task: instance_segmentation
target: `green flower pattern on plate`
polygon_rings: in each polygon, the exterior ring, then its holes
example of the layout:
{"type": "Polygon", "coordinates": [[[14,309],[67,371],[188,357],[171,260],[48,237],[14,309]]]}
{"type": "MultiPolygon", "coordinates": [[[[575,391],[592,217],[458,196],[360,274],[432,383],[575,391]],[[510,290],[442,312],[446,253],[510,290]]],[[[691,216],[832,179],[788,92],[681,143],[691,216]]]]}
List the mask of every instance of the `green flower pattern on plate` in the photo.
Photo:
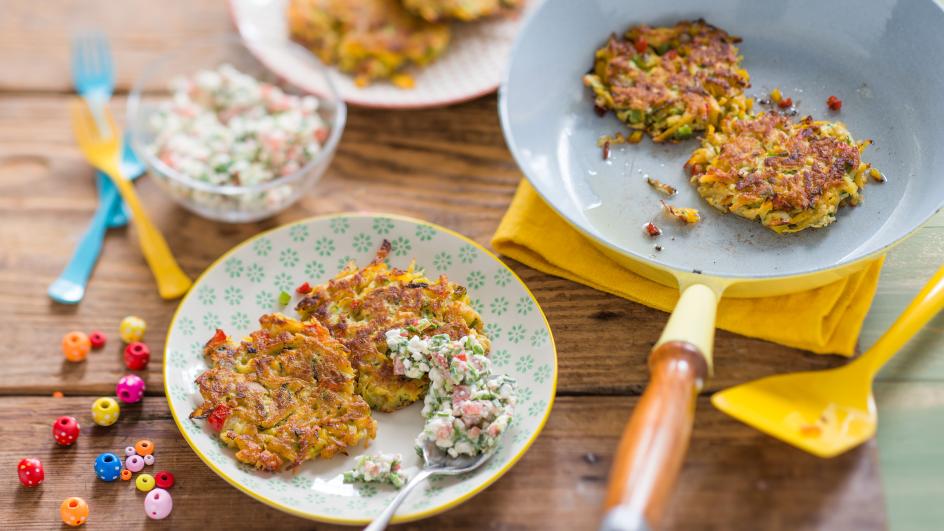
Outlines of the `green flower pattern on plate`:
{"type": "Polygon", "coordinates": [[[309,281],[313,281],[317,282],[322,278],[325,273],[325,269],[321,262],[315,261],[311,261],[304,267],[304,273],[306,277],[309,281]]]}
{"type": "Polygon", "coordinates": [[[352,257],[345,255],[338,259],[337,265],[336,267],[337,271],[341,271],[353,260],[352,257]]]}
{"type": "MultiPolygon", "coordinates": [[[[315,517],[366,519],[380,512],[397,491],[382,485],[343,486],[335,475],[318,476],[318,464],[304,464],[299,474],[284,473],[273,477],[236,462],[232,449],[222,446],[204,422],[190,422],[186,417],[201,398],[192,379],[206,367],[202,346],[218,326],[237,338],[253,329],[260,314],[277,310],[294,316],[295,288],[299,282],[323,283],[345,265],[347,254],[355,256],[361,266],[384,238],[392,242],[388,264],[404,269],[414,257],[418,267],[425,265],[430,278],[444,274],[470,289],[472,307],[481,314],[492,342],[491,357],[495,367],[519,380],[519,406],[515,417],[495,456],[485,468],[464,478],[443,478],[406,502],[403,513],[436,508],[476,488],[507,464],[532,436],[553,397],[554,356],[544,320],[525,289],[509,270],[473,245],[431,225],[398,218],[353,215],[304,221],[266,234],[233,251],[217,266],[211,267],[185,299],[168,336],[167,355],[168,399],[186,434],[203,453],[239,487],[315,517]],[[283,290],[292,294],[292,303],[280,307],[277,294],[283,290]]],[[[373,450],[352,449],[351,457],[337,456],[330,470],[342,470],[353,464],[353,457],[373,450]]],[[[408,467],[418,464],[410,439],[401,450],[408,467]]],[[[379,434],[385,433],[384,420],[380,420],[379,434]]]]}
{"type": "Polygon", "coordinates": [[[354,250],[360,253],[365,253],[369,251],[373,248],[373,243],[371,238],[369,234],[364,233],[360,233],[355,235],[352,241],[352,245],[354,250]]]}
{"type": "Polygon", "coordinates": [[[345,218],[334,218],[329,223],[332,233],[340,235],[345,234],[350,227],[350,222],[345,218]]]}
{"type": "Polygon", "coordinates": [[[534,363],[534,358],[529,354],[519,358],[518,359],[515,364],[515,368],[518,373],[527,373],[533,367],[534,363]]]}
{"type": "Polygon", "coordinates": [[[441,272],[448,270],[452,264],[452,256],[447,252],[443,251],[436,254],[433,259],[433,263],[434,267],[441,272]]]}
{"type": "Polygon", "coordinates": [[[412,246],[409,240],[401,236],[394,239],[391,243],[391,250],[394,256],[405,256],[409,253],[412,248],[412,246]]]}
{"type": "Polygon", "coordinates": [[[280,291],[293,292],[294,283],[291,275],[285,272],[283,272],[276,275],[274,279],[274,284],[276,288],[280,291]]]}
{"type": "Polygon", "coordinates": [[[232,279],[236,279],[240,278],[244,268],[242,260],[238,258],[230,258],[225,262],[224,267],[227,275],[232,279]]]}
{"type": "Polygon", "coordinates": [[[462,263],[467,264],[473,262],[477,256],[478,252],[473,246],[466,244],[461,247],[459,251],[459,258],[462,263]]]}
{"type": "Polygon", "coordinates": [[[335,246],[334,241],[330,238],[326,237],[322,237],[317,240],[314,247],[315,251],[319,256],[326,257],[332,254],[335,250],[335,246]]]}
{"type": "Polygon", "coordinates": [[[253,245],[253,249],[258,256],[263,257],[267,257],[272,249],[272,245],[268,238],[259,238],[253,245]]]}
{"type": "Polygon", "coordinates": [[[305,241],[309,235],[309,230],[307,226],[303,225],[296,225],[291,227],[289,234],[291,240],[296,243],[300,243],[305,241]]]}
{"type": "Polygon", "coordinates": [[[214,304],[216,299],[216,293],[214,289],[210,286],[204,285],[198,290],[197,295],[199,301],[205,306],[210,306],[214,304]]]}
{"type": "Polygon", "coordinates": [[[525,328],[520,324],[515,324],[510,330],[508,335],[508,339],[513,343],[520,343],[524,339],[525,333],[525,328]]]}
{"type": "Polygon", "coordinates": [[[415,235],[419,240],[423,241],[427,241],[431,240],[436,233],[435,229],[433,227],[426,225],[418,225],[416,228],[415,235]]]}
{"type": "Polygon", "coordinates": [[[533,300],[529,297],[521,297],[516,304],[516,310],[519,315],[526,315],[530,313],[534,308],[534,304],[533,300]]]}
{"type": "Polygon", "coordinates": [[[229,305],[234,306],[238,305],[242,302],[243,298],[243,293],[240,287],[233,286],[228,286],[224,291],[224,299],[229,305]]]}
{"type": "Polygon", "coordinates": [[[235,312],[230,319],[230,323],[234,329],[241,330],[248,330],[251,324],[251,320],[247,314],[243,312],[235,312]]]}
{"type": "Polygon", "coordinates": [[[500,316],[506,312],[509,305],[508,300],[504,296],[500,296],[492,301],[490,308],[492,312],[496,315],[500,316]]]}
{"type": "Polygon", "coordinates": [[[298,252],[291,248],[287,248],[282,250],[279,255],[279,260],[282,265],[287,268],[292,268],[298,264],[299,260],[299,256],[298,252]]]}
{"type": "Polygon", "coordinates": [[[372,226],[374,231],[380,235],[385,235],[389,234],[394,227],[394,223],[389,218],[379,217],[373,220],[372,226]]]}
{"type": "Polygon", "coordinates": [[[260,265],[256,263],[251,263],[247,268],[246,274],[249,281],[255,284],[260,283],[264,279],[265,275],[264,269],[260,265]]]}
{"type": "Polygon", "coordinates": [[[484,286],[485,279],[484,275],[479,271],[473,271],[467,276],[466,282],[469,288],[476,290],[484,286]]]}

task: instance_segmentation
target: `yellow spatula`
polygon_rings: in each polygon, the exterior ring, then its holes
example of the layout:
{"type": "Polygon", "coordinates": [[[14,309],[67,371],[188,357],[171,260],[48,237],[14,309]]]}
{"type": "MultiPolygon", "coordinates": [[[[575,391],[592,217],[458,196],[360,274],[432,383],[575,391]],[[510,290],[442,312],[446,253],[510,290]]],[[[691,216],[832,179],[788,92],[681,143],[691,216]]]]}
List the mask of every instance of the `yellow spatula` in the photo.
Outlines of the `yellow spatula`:
{"type": "Polygon", "coordinates": [[[871,349],[854,361],[840,368],[775,376],[736,386],[713,395],[712,403],[725,413],[770,435],[820,457],[833,457],[870,439],[876,431],[877,415],[871,390],[872,380],[877,372],[910,338],[944,307],[944,267],[941,267],[904,312],[871,349]]]}

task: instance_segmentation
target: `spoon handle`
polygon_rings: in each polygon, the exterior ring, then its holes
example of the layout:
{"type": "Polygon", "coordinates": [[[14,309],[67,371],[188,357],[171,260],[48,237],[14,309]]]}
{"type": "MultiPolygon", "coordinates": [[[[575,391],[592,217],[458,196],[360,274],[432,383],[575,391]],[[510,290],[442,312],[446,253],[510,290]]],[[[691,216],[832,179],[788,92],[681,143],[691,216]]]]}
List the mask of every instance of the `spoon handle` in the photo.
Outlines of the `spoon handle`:
{"type": "Polygon", "coordinates": [[[423,469],[406,484],[378,517],[367,526],[364,531],[380,531],[384,530],[399,507],[413,489],[435,472],[430,469],[423,469]]]}

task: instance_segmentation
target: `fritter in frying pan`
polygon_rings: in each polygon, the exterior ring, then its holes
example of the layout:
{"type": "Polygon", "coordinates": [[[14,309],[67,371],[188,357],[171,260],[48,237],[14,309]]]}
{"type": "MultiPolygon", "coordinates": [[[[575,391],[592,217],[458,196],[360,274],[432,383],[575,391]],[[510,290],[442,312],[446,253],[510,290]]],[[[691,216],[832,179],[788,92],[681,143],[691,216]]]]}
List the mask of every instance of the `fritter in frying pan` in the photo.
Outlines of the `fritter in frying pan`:
{"type": "Polygon", "coordinates": [[[701,20],[680,22],[671,27],[651,27],[644,25],[632,27],[621,38],[613,35],[603,47],[597,50],[593,70],[584,76],[583,81],[595,93],[595,105],[600,113],[610,110],[629,127],[639,132],[634,140],[641,138],[642,131],[647,131],[655,142],[676,141],[691,137],[695,132],[706,130],[709,125],[717,125],[723,116],[732,114],[740,116],[751,110],[751,102],[742,92],[751,85],[748,73],[740,67],[741,57],[735,44],[741,40],[701,20]]]}
{"type": "Polygon", "coordinates": [[[316,287],[295,308],[303,318],[319,320],[350,351],[352,364],[357,372],[356,390],[374,409],[389,412],[411,404],[423,397],[428,386],[428,380],[407,378],[394,374],[392,360],[388,357],[385,333],[392,328],[406,328],[423,338],[438,334],[447,334],[454,340],[473,334],[488,352],[490,344],[484,333],[481,316],[472,308],[465,288],[450,281],[443,275],[434,281],[427,278],[411,264],[406,270],[391,268],[385,261],[392,245],[385,240],[372,262],[361,270],[352,262],[333,279],[316,287]]]}
{"type": "Polygon", "coordinates": [[[206,418],[224,443],[235,450],[237,459],[260,470],[277,471],[285,465],[293,468],[307,460],[330,457],[362,442],[366,443],[376,435],[376,423],[366,402],[354,392],[355,373],[344,347],[317,321],[303,323],[277,313],[261,316],[260,329],[238,344],[221,330],[205,345],[205,355],[212,367],[195,379],[205,402],[191,413],[190,418],[206,418]]]}
{"type": "Polygon", "coordinates": [[[779,233],[797,232],[811,227],[823,227],[835,221],[838,208],[845,204],[855,205],[861,202],[861,193],[870,165],[861,162],[860,154],[871,141],[856,142],[841,122],[814,121],[810,116],[796,123],[775,112],[746,117],[728,117],[723,120],[719,129],[709,128],[701,147],[694,152],[687,163],[699,194],[712,206],[748,219],[758,220],[765,226],[779,233]]]}

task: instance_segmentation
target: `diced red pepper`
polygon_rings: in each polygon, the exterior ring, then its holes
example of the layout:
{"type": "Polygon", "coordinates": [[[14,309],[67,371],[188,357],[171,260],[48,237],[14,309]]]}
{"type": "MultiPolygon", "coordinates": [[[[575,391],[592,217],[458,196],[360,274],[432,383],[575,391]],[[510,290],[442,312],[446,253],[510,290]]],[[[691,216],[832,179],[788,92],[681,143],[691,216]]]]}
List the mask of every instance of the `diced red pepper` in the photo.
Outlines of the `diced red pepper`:
{"type": "Polygon", "coordinates": [[[779,103],[778,101],[778,106],[785,109],[790,107],[793,105],[792,98],[789,97],[781,99],[779,103]]]}
{"type": "Polygon", "coordinates": [[[314,131],[314,136],[317,141],[322,144],[326,141],[329,135],[328,129],[320,128],[314,131]]]}
{"type": "Polygon", "coordinates": [[[312,287],[310,286],[309,282],[306,281],[300,285],[296,288],[296,292],[300,294],[306,294],[311,292],[312,291],[312,287]]]}
{"type": "Polygon", "coordinates": [[[207,342],[207,346],[226,341],[227,337],[226,333],[221,329],[216,329],[214,336],[207,342]]]}
{"type": "Polygon", "coordinates": [[[215,431],[221,431],[226,420],[229,416],[231,412],[230,408],[224,404],[220,404],[215,408],[208,417],[207,421],[215,431]]]}
{"type": "Polygon", "coordinates": [[[648,48],[648,44],[645,40],[645,39],[640,38],[635,41],[635,48],[638,53],[644,53],[647,49],[648,48]]]}
{"type": "Polygon", "coordinates": [[[830,110],[837,111],[841,109],[842,105],[842,101],[834,95],[832,95],[827,98],[827,105],[830,110]]]}
{"type": "Polygon", "coordinates": [[[645,230],[650,237],[655,237],[661,235],[662,233],[661,229],[660,229],[652,223],[648,222],[644,227],[645,230]]]}

